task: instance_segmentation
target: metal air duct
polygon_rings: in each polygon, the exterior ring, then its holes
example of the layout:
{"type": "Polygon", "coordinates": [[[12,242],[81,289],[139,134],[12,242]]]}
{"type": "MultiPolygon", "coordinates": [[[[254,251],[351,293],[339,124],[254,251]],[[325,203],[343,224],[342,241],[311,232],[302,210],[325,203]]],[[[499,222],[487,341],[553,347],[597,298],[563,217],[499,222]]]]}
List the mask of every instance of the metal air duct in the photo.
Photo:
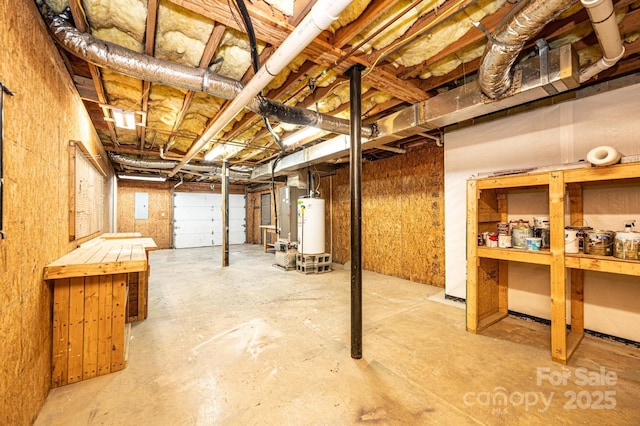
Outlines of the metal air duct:
{"type": "MultiPolygon", "coordinates": [[[[205,92],[213,96],[225,99],[235,99],[246,87],[240,82],[204,69],[196,68],[166,60],[159,59],[127,49],[115,44],[97,39],[90,34],[81,32],[71,24],[64,15],[56,15],[47,10],[43,15],[55,40],[66,50],[72,54],[93,64],[139,79],[194,91],[205,92]]],[[[248,102],[245,107],[255,113],[286,123],[304,126],[312,126],[334,133],[348,134],[350,121],[318,113],[307,109],[289,106],[255,94],[248,102]]],[[[365,125],[362,130],[363,135],[370,136],[373,128],[365,125]]]]}
{"type": "Polygon", "coordinates": [[[503,18],[489,38],[478,72],[478,82],[484,94],[492,99],[498,98],[506,93],[512,85],[512,78],[511,69],[518,56],[527,41],[534,37],[548,23],[576,2],[578,0],[522,0],[503,18]]]}
{"type": "MultiPolygon", "coordinates": [[[[378,136],[368,139],[363,138],[362,149],[374,148],[382,144],[453,124],[466,120],[520,105],[574,88],[579,87],[579,69],[578,56],[569,44],[550,51],[543,57],[533,57],[514,67],[514,84],[510,92],[510,96],[496,101],[487,99],[480,91],[475,81],[411,106],[381,119],[376,122],[379,132],[378,136]]],[[[273,173],[279,174],[345,156],[349,153],[349,137],[342,135],[313,146],[308,147],[282,158],[273,173]]],[[[273,161],[255,168],[252,173],[252,179],[265,179],[271,176],[273,161]]]]}
{"type": "MultiPolygon", "coordinates": [[[[157,160],[144,160],[120,154],[113,153],[109,153],[109,156],[112,161],[132,169],[143,170],[147,170],[152,169],[156,171],[173,169],[178,163],[177,161],[157,160]]],[[[204,172],[218,175],[223,171],[220,167],[209,165],[203,165],[187,164],[182,168],[187,172],[191,171],[196,172],[204,172]]],[[[242,180],[248,180],[250,177],[250,173],[235,172],[231,171],[229,176],[231,179],[242,180]]]]}
{"type": "MultiPolygon", "coordinates": [[[[227,126],[242,109],[254,103],[256,99],[261,100],[260,93],[277,75],[325,29],[330,25],[353,0],[318,0],[313,6],[310,11],[255,74],[242,90],[216,118],[214,122],[205,129],[189,150],[182,161],[170,172],[169,176],[172,176],[179,171],[181,167],[189,161],[214,137],[227,126]]],[[[370,136],[373,132],[372,127],[362,133],[370,136]]],[[[322,130],[336,131],[331,129],[322,128],[322,130]]],[[[291,124],[299,124],[290,120],[291,124]]],[[[308,117],[308,115],[301,115],[301,117],[308,117]]],[[[283,105],[282,108],[290,108],[283,105]]]]}

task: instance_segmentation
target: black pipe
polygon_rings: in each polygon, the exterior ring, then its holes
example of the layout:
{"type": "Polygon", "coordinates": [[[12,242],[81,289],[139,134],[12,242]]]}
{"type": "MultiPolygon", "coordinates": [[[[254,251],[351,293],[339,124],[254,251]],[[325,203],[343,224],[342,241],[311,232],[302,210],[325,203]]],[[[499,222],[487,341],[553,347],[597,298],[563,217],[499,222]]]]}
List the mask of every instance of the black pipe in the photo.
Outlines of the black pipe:
{"type": "Polygon", "coordinates": [[[221,187],[222,197],[222,231],[223,229],[222,238],[222,266],[224,267],[229,266],[229,185],[228,162],[225,158],[222,164],[222,183],[221,187]]]}
{"type": "Polygon", "coordinates": [[[5,93],[13,97],[13,93],[0,81],[0,238],[5,239],[6,237],[3,229],[3,189],[4,183],[3,172],[4,128],[4,95],[5,93]]]}
{"type": "Polygon", "coordinates": [[[255,73],[257,73],[260,67],[259,63],[259,59],[257,51],[257,45],[255,33],[249,13],[243,0],[236,0],[236,4],[240,11],[245,27],[249,40],[250,46],[250,50],[253,68],[255,73]]]}
{"type": "Polygon", "coordinates": [[[361,210],[362,176],[361,117],[361,72],[365,68],[358,64],[351,67],[346,73],[350,78],[350,187],[351,209],[351,357],[355,359],[362,359],[362,263],[361,240],[361,229],[362,215],[361,210]]]}

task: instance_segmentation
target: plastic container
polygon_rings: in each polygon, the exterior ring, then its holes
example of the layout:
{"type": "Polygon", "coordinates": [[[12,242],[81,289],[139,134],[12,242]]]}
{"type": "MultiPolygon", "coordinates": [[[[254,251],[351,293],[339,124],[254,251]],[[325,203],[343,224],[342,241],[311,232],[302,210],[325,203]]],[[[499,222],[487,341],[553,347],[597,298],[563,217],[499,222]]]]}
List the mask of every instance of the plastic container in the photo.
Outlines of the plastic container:
{"type": "Polygon", "coordinates": [[[541,250],[542,242],[542,238],[534,237],[529,237],[531,238],[526,238],[526,249],[529,250],[535,251],[539,251],[541,250]]]}

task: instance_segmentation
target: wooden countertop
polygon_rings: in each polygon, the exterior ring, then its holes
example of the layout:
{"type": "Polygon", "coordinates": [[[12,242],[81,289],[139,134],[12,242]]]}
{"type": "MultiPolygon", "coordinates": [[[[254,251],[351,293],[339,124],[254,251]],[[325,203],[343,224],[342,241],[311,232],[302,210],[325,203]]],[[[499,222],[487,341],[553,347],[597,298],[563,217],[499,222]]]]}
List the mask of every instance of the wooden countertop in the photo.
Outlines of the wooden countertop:
{"type": "Polygon", "coordinates": [[[51,263],[44,268],[44,280],[84,276],[105,275],[111,274],[143,271],[147,270],[147,252],[158,248],[152,238],[135,237],[115,238],[106,238],[99,237],[84,244],[62,257],[51,263]]]}

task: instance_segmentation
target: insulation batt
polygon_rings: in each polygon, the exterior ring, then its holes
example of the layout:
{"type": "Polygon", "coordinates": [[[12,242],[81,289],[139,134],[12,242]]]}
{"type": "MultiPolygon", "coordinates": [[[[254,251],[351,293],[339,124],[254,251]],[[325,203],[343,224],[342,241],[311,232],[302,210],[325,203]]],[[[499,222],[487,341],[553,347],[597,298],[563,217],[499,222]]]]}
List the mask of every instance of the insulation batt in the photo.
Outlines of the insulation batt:
{"type": "MultiPolygon", "coordinates": [[[[146,1],[140,0],[94,0],[90,2],[84,2],[87,19],[92,30],[103,28],[116,28],[142,44],[144,39],[145,34],[147,13],[146,1]]],[[[119,39],[108,40],[109,41],[120,44],[119,39]]],[[[115,31],[113,35],[117,38],[115,31]]]]}
{"type": "MultiPolygon", "coordinates": [[[[411,27],[419,17],[443,3],[445,0],[430,0],[419,4],[393,23],[391,27],[362,46],[361,50],[368,53],[373,49],[382,49],[388,46],[411,27]]],[[[352,44],[357,44],[379,29],[388,25],[397,14],[413,2],[410,0],[401,0],[396,3],[352,40],[352,44]]]]}
{"type": "Polygon", "coordinates": [[[356,20],[365,9],[370,4],[371,0],[354,0],[347,7],[340,15],[337,20],[332,23],[327,29],[333,33],[338,29],[356,20]]]}
{"type": "Polygon", "coordinates": [[[451,40],[458,40],[474,27],[472,21],[478,22],[486,16],[494,13],[503,6],[506,0],[479,0],[477,4],[471,6],[463,13],[459,13],[453,18],[438,27],[432,32],[414,42],[391,57],[395,64],[405,66],[411,66],[416,65],[425,61],[441,51],[451,43],[451,40]]]}
{"type": "Polygon", "coordinates": [[[141,110],[140,98],[140,94],[142,90],[142,81],[131,77],[125,76],[107,69],[102,69],[102,77],[105,88],[108,94],[109,104],[121,107],[125,109],[137,110],[141,110]]]}
{"type": "Polygon", "coordinates": [[[486,42],[482,40],[464,49],[460,50],[453,55],[450,55],[430,65],[419,77],[423,79],[426,79],[433,76],[440,76],[445,75],[459,67],[462,64],[467,63],[477,58],[481,57],[485,47],[486,42]]]}
{"type": "MultiPolygon", "coordinates": [[[[248,38],[244,34],[232,29],[227,29],[216,52],[215,58],[221,57],[225,58],[222,62],[215,64],[209,68],[212,71],[239,81],[251,65],[251,56],[248,38]]],[[[258,41],[257,43],[258,53],[261,53],[264,48],[264,42],[258,41]]]]}
{"type": "Polygon", "coordinates": [[[155,57],[162,58],[193,66],[199,65],[205,47],[214,25],[214,21],[167,1],[161,1],[158,10],[157,36],[155,46],[155,57]]]}

